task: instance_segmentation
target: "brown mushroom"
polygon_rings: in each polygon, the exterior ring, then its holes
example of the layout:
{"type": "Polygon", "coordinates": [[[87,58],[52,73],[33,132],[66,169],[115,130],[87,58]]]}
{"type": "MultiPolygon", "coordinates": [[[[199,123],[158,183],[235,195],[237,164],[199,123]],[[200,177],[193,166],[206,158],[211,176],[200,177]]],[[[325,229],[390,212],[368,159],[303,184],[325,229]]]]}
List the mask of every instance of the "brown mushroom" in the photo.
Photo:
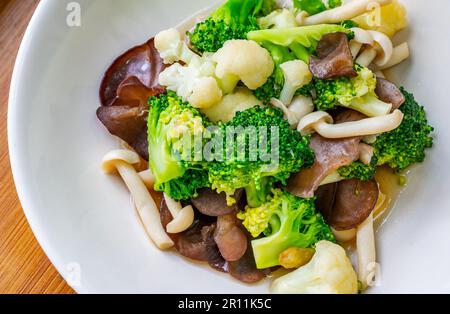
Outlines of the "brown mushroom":
{"type": "MultiPolygon", "coordinates": [[[[166,68],[154,45],[154,40],[153,38],[144,44],[133,48],[129,50],[117,58],[107,70],[102,81],[99,94],[101,102],[103,106],[108,106],[118,101],[118,90],[121,85],[124,88],[123,84],[128,85],[133,82],[138,85],[141,85],[149,89],[162,90],[162,88],[158,83],[159,74],[166,68]]],[[[120,96],[126,96],[126,91],[120,96]]],[[[130,102],[126,105],[132,105],[130,102]]]]}
{"type": "MultiPolygon", "coordinates": [[[[198,261],[203,261],[207,262],[210,260],[215,260],[220,254],[216,244],[215,244],[213,236],[216,224],[213,219],[208,219],[208,217],[201,215],[198,212],[191,227],[182,233],[170,234],[169,235],[174,242],[176,250],[182,255],[188,258],[198,261]]],[[[168,223],[173,220],[173,218],[167,206],[165,199],[164,199],[161,204],[160,214],[163,227],[166,228],[168,223]]]]}
{"type": "Polygon", "coordinates": [[[357,74],[353,67],[353,58],[350,49],[348,39],[346,34],[342,32],[337,32],[324,35],[317,45],[317,57],[313,56],[310,57],[310,64],[309,66],[310,70],[314,76],[320,79],[327,79],[345,76],[350,77],[356,77],[357,74]]]}
{"type": "Polygon", "coordinates": [[[148,117],[147,107],[113,106],[102,106],[97,109],[97,117],[105,126],[111,134],[120,138],[130,145],[140,156],[146,160],[148,160],[147,120],[147,115],[148,117]]]}
{"type": "Polygon", "coordinates": [[[227,215],[218,217],[215,231],[214,235],[214,239],[223,258],[227,261],[236,261],[240,259],[245,253],[247,249],[247,237],[240,227],[240,224],[236,217],[236,213],[232,213],[227,215]]]}
{"type": "Polygon", "coordinates": [[[240,210],[239,205],[243,195],[243,190],[241,189],[237,190],[234,195],[236,202],[234,205],[230,206],[227,205],[226,197],[225,193],[218,193],[208,188],[199,190],[197,198],[191,200],[192,203],[196,208],[200,212],[205,215],[215,217],[226,215],[236,212],[240,210]]]}
{"type": "Polygon", "coordinates": [[[345,166],[358,159],[359,155],[359,148],[358,144],[362,138],[358,137],[339,139],[327,139],[315,133],[312,138],[310,144],[311,148],[315,151],[316,159],[312,167],[303,169],[299,173],[292,175],[288,182],[287,191],[299,197],[308,198],[313,197],[314,193],[326,177],[341,167],[345,166]]]}
{"type": "Polygon", "coordinates": [[[383,78],[378,77],[377,80],[376,90],[375,91],[378,97],[384,102],[392,104],[392,110],[398,109],[405,101],[405,97],[397,87],[395,84],[383,78]]]}
{"type": "Polygon", "coordinates": [[[262,280],[270,273],[270,269],[260,270],[256,268],[256,266],[252,247],[249,242],[246,252],[243,257],[237,261],[229,262],[229,272],[231,276],[243,282],[248,283],[254,283],[258,282],[262,280]]]}
{"type": "Polygon", "coordinates": [[[324,212],[323,213],[326,220],[335,230],[347,230],[355,228],[365,221],[373,210],[378,200],[379,190],[376,180],[364,181],[353,179],[339,182],[337,185],[335,199],[332,211],[328,213],[324,212]]]}

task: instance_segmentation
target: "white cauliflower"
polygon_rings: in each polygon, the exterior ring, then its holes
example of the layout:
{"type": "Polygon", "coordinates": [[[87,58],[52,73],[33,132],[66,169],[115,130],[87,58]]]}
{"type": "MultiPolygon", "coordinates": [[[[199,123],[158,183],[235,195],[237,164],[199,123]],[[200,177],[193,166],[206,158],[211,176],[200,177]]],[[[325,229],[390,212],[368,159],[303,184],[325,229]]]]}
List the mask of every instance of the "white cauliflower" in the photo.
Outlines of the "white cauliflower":
{"type": "Polygon", "coordinates": [[[237,112],[244,111],[253,107],[262,105],[262,102],[257,99],[250,90],[244,87],[238,87],[234,93],[224,96],[221,102],[209,108],[201,110],[211,121],[215,123],[220,121],[227,122],[233,119],[237,112]]]}
{"type": "Polygon", "coordinates": [[[193,106],[197,108],[208,108],[217,104],[222,100],[222,91],[219,87],[217,82],[215,78],[211,77],[201,77],[196,79],[193,85],[192,93],[187,99],[189,103],[193,106]]]}
{"type": "Polygon", "coordinates": [[[354,294],[358,292],[358,286],[357,277],[349,259],[346,254],[344,249],[338,245],[327,241],[321,241],[316,244],[316,252],[311,261],[306,265],[290,273],[275,280],[271,287],[272,293],[291,294],[315,294],[319,293],[336,294],[354,294]]]}
{"type": "Polygon", "coordinates": [[[245,40],[230,40],[224,43],[226,44],[214,54],[213,59],[217,64],[215,73],[220,81],[222,90],[227,94],[233,91],[240,80],[250,89],[254,90],[262,86],[274,71],[274,62],[269,52],[253,41],[245,40]]]}
{"type": "Polygon", "coordinates": [[[258,23],[261,29],[269,29],[274,28],[272,29],[288,28],[297,27],[298,25],[296,21],[296,17],[290,10],[286,9],[278,9],[266,16],[258,19],[258,23]]]}
{"type": "Polygon", "coordinates": [[[309,69],[308,65],[302,60],[292,60],[279,65],[284,74],[285,81],[284,86],[280,95],[280,101],[289,106],[291,103],[296,91],[300,88],[307,84],[311,82],[312,78],[312,74],[309,69]]]}
{"type": "Polygon", "coordinates": [[[189,64],[195,59],[199,59],[200,57],[192,51],[188,47],[178,30],[173,28],[166,30],[159,33],[155,36],[155,46],[159,53],[165,64],[171,64],[179,61],[183,61],[184,63],[189,64]]]}

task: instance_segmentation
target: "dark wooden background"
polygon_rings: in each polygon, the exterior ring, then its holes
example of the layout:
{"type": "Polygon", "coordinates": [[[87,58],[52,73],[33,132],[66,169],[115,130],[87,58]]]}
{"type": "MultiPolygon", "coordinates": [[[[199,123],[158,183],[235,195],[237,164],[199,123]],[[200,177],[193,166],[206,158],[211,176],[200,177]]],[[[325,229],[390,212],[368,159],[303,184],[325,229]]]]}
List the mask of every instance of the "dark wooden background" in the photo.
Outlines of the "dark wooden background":
{"type": "Polygon", "coordinates": [[[73,293],[72,289],[68,286],[52,265],[38,244],[28,224],[17,196],[10,168],[7,141],[7,113],[9,88],[11,76],[18,48],[26,28],[39,0],[0,0],[0,143],[0,293],[46,293],[50,294],[67,293],[73,293]]]}

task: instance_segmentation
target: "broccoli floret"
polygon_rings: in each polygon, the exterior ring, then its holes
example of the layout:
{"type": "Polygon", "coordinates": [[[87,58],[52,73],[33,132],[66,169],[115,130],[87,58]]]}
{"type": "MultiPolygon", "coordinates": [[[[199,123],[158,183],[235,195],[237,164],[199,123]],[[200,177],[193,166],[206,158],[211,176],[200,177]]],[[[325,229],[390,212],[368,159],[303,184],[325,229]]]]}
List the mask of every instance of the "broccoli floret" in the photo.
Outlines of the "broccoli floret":
{"type": "Polygon", "coordinates": [[[245,188],[249,205],[253,207],[258,206],[264,202],[268,193],[275,182],[280,182],[284,185],[291,174],[297,172],[304,166],[311,166],[315,158],[314,153],[309,146],[309,137],[302,137],[299,132],[291,129],[289,124],[283,117],[282,111],[274,108],[266,108],[258,106],[239,113],[229,122],[221,125],[221,132],[224,136],[234,129],[242,141],[235,140],[232,142],[233,146],[227,149],[228,140],[224,139],[223,160],[214,160],[209,165],[209,179],[213,189],[227,194],[229,203],[233,203],[232,196],[237,189],[245,188]],[[257,139],[257,147],[251,150],[254,154],[250,153],[251,138],[257,139]],[[245,156],[240,155],[241,142],[246,143],[245,156]],[[247,132],[253,130],[253,134],[247,132]]]}
{"type": "Polygon", "coordinates": [[[392,106],[379,100],[375,93],[376,83],[376,77],[373,72],[367,68],[357,65],[354,66],[358,76],[353,78],[345,77],[341,77],[334,79],[321,80],[321,79],[314,79],[314,84],[316,95],[314,102],[317,110],[325,111],[337,108],[339,106],[347,107],[358,111],[368,116],[377,116],[389,114],[392,106]]]}
{"type": "Polygon", "coordinates": [[[162,94],[157,97],[149,98],[148,136],[149,152],[149,165],[155,178],[155,190],[165,192],[172,198],[176,200],[184,200],[195,197],[198,189],[209,186],[207,173],[205,170],[205,165],[201,161],[196,161],[194,150],[190,146],[188,151],[184,151],[183,141],[186,135],[192,139],[203,132],[205,128],[209,123],[200,113],[199,111],[183,101],[173,92],[170,91],[166,94],[162,94]]]}
{"type": "Polygon", "coordinates": [[[342,5],[342,0],[328,0],[327,6],[322,0],[294,0],[293,3],[294,3],[294,7],[300,10],[305,11],[310,15],[314,15],[324,11],[330,9],[338,7],[342,5]]]}
{"type": "Polygon", "coordinates": [[[365,164],[359,161],[356,161],[347,166],[344,166],[338,169],[338,172],[341,177],[345,179],[357,179],[362,181],[366,181],[370,180],[375,176],[377,168],[376,167],[377,162],[375,157],[374,159],[375,161],[368,165],[365,164]]]}
{"type": "Polygon", "coordinates": [[[273,189],[273,196],[269,197],[267,202],[256,208],[247,207],[245,212],[238,213],[238,218],[243,220],[243,224],[255,239],[264,232],[264,237],[251,241],[257,268],[262,269],[279,265],[279,254],[291,247],[306,248],[313,247],[315,243],[324,240],[335,241],[334,237],[329,226],[325,222],[321,214],[316,212],[315,207],[315,199],[304,199],[296,197],[288,193],[278,189],[273,189]]]}
{"type": "Polygon", "coordinates": [[[205,21],[197,24],[193,32],[188,34],[192,46],[199,52],[215,52],[220,49],[227,40],[238,39],[245,39],[248,32],[260,29],[257,21],[257,17],[272,11],[274,4],[274,0],[229,0],[220,7],[205,21]]]}
{"type": "Polygon", "coordinates": [[[405,97],[405,103],[399,109],[404,113],[404,117],[400,126],[396,130],[379,135],[373,145],[375,149],[375,155],[378,159],[378,165],[386,164],[397,171],[402,171],[412,164],[425,161],[425,149],[433,147],[433,138],[429,135],[433,132],[434,128],[428,124],[424,107],[419,105],[412,94],[408,92],[403,88],[399,88],[405,97]]]}

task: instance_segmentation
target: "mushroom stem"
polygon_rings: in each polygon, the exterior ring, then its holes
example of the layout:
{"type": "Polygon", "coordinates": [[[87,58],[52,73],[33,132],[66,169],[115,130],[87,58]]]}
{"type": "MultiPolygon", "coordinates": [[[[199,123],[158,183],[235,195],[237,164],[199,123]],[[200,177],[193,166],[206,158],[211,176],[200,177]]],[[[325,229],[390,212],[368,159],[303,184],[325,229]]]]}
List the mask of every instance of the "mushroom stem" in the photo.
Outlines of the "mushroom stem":
{"type": "Polygon", "coordinates": [[[125,183],[130,191],[143,224],[149,236],[160,249],[168,249],[174,245],[173,241],[170,239],[164,230],[160,221],[160,216],[157,207],[148,190],[140,178],[132,165],[122,161],[115,161],[116,168],[125,183]]]}
{"type": "Polygon", "coordinates": [[[153,174],[150,169],[148,169],[138,173],[141,179],[147,187],[153,189],[154,187],[155,179],[153,174]]]}
{"type": "Polygon", "coordinates": [[[404,115],[400,110],[396,109],[393,113],[387,115],[363,119],[358,121],[354,121],[337,124],[332,124],[333,120],[331,116],[324,112],[315,112],[304,117],[300,122],[298,127],[298,131],[305,135],[312,133],[314,131],[326,138],[332,138],[332,139],[372,135],[388,132],[393,130],[400,126],[404,115]]]}
{"type": "Polygon", "coordinates": [[[373,223],[373,213],[371,213],[367,219],[359,226],[357,227],[356,240],[358,263],[358,279],[362,284],[364,289],[373,284],[375,277],[377,275],[376,270],[376,252],[374,232],[373,223]]]}
{"type": "Polygon", "coordinates": [[[190,205],[183,208],[180,202],[174,200],[164,193],[164,197],[168,208],[173,218],[173,219],[166,227],[167,232],[172,234],[176,233],[180,233],[188,229],[192,224],[194,220],[194,211],[192,206],[190,205]]]}
{"type": "Polygon", "coordinates": [[[368,47],[356,58],[355,62],[360,65],[364,67],[366,67],[370,65],[375,59],[377,55],[377,51],[373,48],[372,47],[368,47]]]}
{"type": "Polygon", "coordinates": [[[408,44],[405,42],[393,48],[393,51],[391,59],[384,65],[378,68],[380,70],[384,70],[392,67],[402,62],[408,58],[410,54],[408,44]]]}

